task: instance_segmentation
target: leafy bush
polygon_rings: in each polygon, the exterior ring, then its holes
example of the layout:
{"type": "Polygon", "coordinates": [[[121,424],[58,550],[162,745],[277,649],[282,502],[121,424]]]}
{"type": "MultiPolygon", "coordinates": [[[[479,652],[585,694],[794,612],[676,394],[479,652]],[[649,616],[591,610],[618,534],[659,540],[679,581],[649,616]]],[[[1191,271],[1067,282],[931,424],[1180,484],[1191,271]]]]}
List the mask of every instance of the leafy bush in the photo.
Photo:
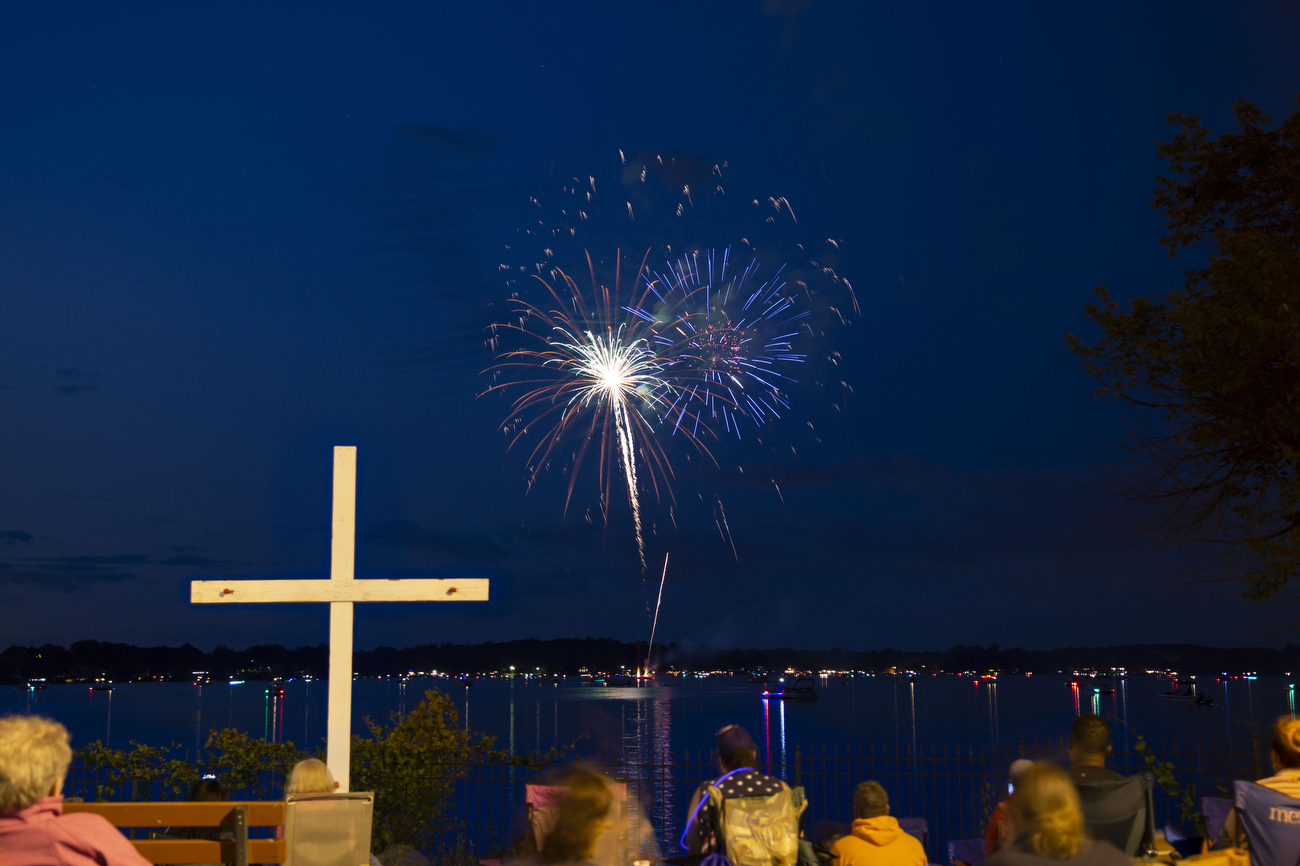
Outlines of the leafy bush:
{"type": "Polygon", "coordinates": [[[192,786],[205,775],[215,775],[232,797],[237,793],[248,799],[271,799],[282,796],[283,781],[295,763],[312,755],[297,748],[292,742],[274,743],[252,738],[234,728],[211,732],[205,746],[208,751],[195,761],[176,756],[181,747],[176,742],[166,747],[155,747],[131,741],[131,751],[105,748],[101,740],[76,750],[76,759],[86,770],[86,790],[73,788],[72,792],[96,800],[185,800],[192,786]]]}
{"type": "MultiPolygon", "coordinates": [[[[435,855],[439,862],[469,864],[477,860],[453,812],[456,785],[475,768],[505,765],[531,769],[556,761],[562,751],[517,758],[494,748],[495,738],[461,728],[452,698],[431,689],[417,707],[405,715],[394,713],[386,726],[365,718],[368,735],[353,735],[350,773],[352,790],[375,792],[371,850],[381,852],[402,844],[435,855]]],[[[96,800],[184,800],[194,783],[207,774],[215,775],[233,799],[268,800],[282,797],[284,782],[296,762],[314,756],[291,743],[271,743],[234,729],[212,730],[202,754],[193,762],[178,744],[158,748],[132,741],[130,751],[109,749],[98,741],[76,751],[76,758],[86,771],[85,783],[71,785],[69,792],[96,800]]]]}

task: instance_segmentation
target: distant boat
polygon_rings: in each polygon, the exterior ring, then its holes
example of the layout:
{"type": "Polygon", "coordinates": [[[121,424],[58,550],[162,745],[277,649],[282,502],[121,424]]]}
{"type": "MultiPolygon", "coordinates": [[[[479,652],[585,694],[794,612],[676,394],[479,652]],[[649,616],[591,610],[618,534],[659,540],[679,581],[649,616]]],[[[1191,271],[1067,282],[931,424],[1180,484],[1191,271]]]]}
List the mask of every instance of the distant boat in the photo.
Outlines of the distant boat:
{"type": "MultiPolygon", "coordinates": [[[[112,692],[114,689],[114,687],[110,685],[102,685],[98,686],[91,686],[89,691],[105,691],[112,692]]],[[[45,688],[41,686],[40,688],[45,688]]]]}
{"type": "Polygon", "coordinates": [[[816,701],[819,696],[810,678],[799,678],[793,687],[787,688],[783,687],[775,691],[769,689],[762,692],[762,698],[772,700],[803,701],[816,701]]]}
{"type": "Polygon", "coordinates": [[[1182,692],[1174,691],[1160,694],[1160,698],[1166,701],[1198,706],[1215,706],[1215,700],[1207,695],[1195,693],[1195,683],[1189,683],[1187,689],[1182,692]]]}

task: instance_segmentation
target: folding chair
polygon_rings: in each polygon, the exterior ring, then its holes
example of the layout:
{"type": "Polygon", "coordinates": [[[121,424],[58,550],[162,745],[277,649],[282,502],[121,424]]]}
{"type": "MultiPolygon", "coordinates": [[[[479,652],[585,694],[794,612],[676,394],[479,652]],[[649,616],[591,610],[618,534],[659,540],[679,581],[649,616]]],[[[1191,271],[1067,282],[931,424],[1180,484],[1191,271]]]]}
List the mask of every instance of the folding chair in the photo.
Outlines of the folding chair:
{"type": "Polygon", "coordinates": [[[953,840],[948,841],[949,866],[980,866],[987,858],[985,847],[985,839],[975,839],[953,840]]]}
{"type": "Polygon", "coordinates": [[[1131,857],[1153,850],[1155,834],[1153,799],[1152,795],[1154,780],[1151,774],[1144,773],[1118,780],[1093,781],[1076,783],[1087,828],[1093,838],[1108,841],[1126,855],[1131,857]]]}
{"type": "Polygon", "coordinates": [[[368,866],[369,862],[374,796],[372,792],[289,795],[286,799],[285,840],[286,844],[285,866],[368,866]]]}
{"type": "Polygon", "coordinates": [[[1203,797],[1201,801],[1202,813],[1205,819],[1207,831],[1207,842],[1212,845],[1218,840],[1222,833],[1228,817],[1233,808],[1233,798],[1203,797]]]}
{"type": "Polygon", "coordinates": [[[1240,826],[1244,829],[1249,846],[1252,866],[1295,866],[1300,860],[1300,802],[1270,789],[1248,781],[1234,781],[1235,805],[1240,826]]]}
{"type": "Polygon", "coordinates": [[[910,817],[898,816],[897,820],[901,829],[918,840],[926,851],[928,856],[928,821],[923,817],[910,817]]]}

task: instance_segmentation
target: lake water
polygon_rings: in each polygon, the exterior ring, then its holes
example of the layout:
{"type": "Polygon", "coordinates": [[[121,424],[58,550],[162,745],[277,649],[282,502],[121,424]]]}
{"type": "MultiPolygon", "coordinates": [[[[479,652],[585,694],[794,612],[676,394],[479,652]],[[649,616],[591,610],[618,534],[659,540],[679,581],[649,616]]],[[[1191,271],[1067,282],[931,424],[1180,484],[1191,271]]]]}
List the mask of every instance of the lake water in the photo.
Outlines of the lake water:
{"type": "MultiPolygon", "coordinates": [[[[1135,732],[1189,754],[1189,741],[1237,754],[1226,777],[1250,777],[1251,733],[1295,709],[1292,678],[1226,679],[1197,677],[1197,691],[1215,699],[1215,706],[1192,706],[1160,697],[1174,688],[1169,677],[1137,676],[1106,681],[1055,676],[1003,676],[991,681],[954,676],[866,676],[817,679],[817,702],[764,701],[759,685],[731,677],[664,678],[642,687],[595,685],[573,677],[556,684],[509,678],[477,679],[471,687],[449,679],[354,680],[353,731],[364,731],[363,717],[382,720],[415,707],[427,689],[440,689],[455,699],[460,724],[497,737],[497,746],[516,754],[543,752],[578,741],[580,753],[595,758],[618,778],[629,781],[632,812],[647,817],[659,850],[674,851],[683,811],[699,778],[706,778],[714,731],[727,723],[745,724],[759,745],[762,765],[790,779],[797,748],[810,796],[810,819],[848,820],[851,786],[866,776],[880,779],[901,813],[929,820],[931,862],[944,862],[946,839],[979,836],[990,807],[988,784],[1004,778],[1007,750],[1056,748],[1079,712],[1095,711],[1113,720],[1117,751],[1132,745],[1135,732]],[[936,751],[986,749],[991,759],[968,761],[955,777],[946,758],[920,762],[909,757],[936,751]],[[824,750],[841,755],[874,748],[881,761],[812,760],[824,750]],[[883,759],[897,748],[903,759],[883,759]]],[[[273,695],[265,682],[197,686],[181,683],[125,683],[110,693],[90,691],[85,685],[52,685],[41,691],[0,689],[0,712],[31,711],[50,715],[69,726],[76,746],[100,740],[115,748],[128,748],[131,740],[198,751],[211,729],[227,727],[312,749],[324,747],[327,682],[295,680],[285,683],[283,698],[273,695]]],[[[454,808],[472,829],[475,851],[494,851],[520,827],[524,776],[503,768],[490,785],[467,785],[454,808]]],[[[1156,799],[1160,823],[1174,814],[1168,803],[1156,799]]],[[[1214,793],[1213,783],[1203,775],[1195,781],[1201,794],[1214,793]]]]}
{"type": "MultiPolygon", "coordinates": [[[[1061,738],[1078,712],[1096,711],[1125,723],[1115,725],[1117,749],[1137,731],[1152,739],[1248,742],[1251,727],[1293,712],[1293,678],[1228,679],[1198,678],[1198,690],[1215,699],[1215,707],[1198,707],[1161,699],[1173,686],[1168,677],[1142,676],[1115,679],[1113,695],[1096,693],[1095,680],[1084,678],[1077,687],[1061,676],[1004,676],[992,681],[953,676],[882,676],[817,679],[820,699],[814,702],[763,701],[760,686],[729,676],[691,679],[664,676],[645,688],[593,685],[572,677],[554,685],[516,678],[478,679],[471,688],[447,679],[355,680],[353,731],[363,731],[362,717],[384,720],[417,704],[426,689],[440,689],[455,698],[462,724],[497,737],[499,746],[519,755],[563,746],[585,735],[582,751],[709,750],[716,729],[731,722],[744,724],[758,741],[767,765],[779,765],[796,744],[808,750],[826,743],[927,747],[932,744],[1013,746],[1020,740],[1061,738]]],[[[285,683],[283,699],[269,695],[267,682],[197,686],[181,683],[122,683],[112,693],[91,691],[84,685],[51,685],[43,691],[0,690],[0,712],[29,711],[50,715],[68,726],[76,746],[99,740],[120,749],[134,740],[157,746],[175,742],[187,749],[201,749],[210,729],[229,727],[311,749],[324,744],[327,682],[295,680],[285,683]]]]}

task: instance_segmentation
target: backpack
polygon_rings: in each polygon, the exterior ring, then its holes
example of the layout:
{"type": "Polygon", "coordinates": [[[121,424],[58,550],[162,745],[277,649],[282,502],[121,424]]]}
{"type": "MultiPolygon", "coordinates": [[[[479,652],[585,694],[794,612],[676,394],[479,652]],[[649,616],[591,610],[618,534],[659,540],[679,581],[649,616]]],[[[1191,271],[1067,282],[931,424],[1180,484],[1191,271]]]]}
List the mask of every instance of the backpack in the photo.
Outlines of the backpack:
{"type": "Polygon", "coordinates": [[[707,789],[714,824],[727,861],[733,866],[795,866],[800,854],[799,825],[805,806],[802,788],[788,789],[766,797],[738,797],[724,798],[715,781],[707,789]]]}

